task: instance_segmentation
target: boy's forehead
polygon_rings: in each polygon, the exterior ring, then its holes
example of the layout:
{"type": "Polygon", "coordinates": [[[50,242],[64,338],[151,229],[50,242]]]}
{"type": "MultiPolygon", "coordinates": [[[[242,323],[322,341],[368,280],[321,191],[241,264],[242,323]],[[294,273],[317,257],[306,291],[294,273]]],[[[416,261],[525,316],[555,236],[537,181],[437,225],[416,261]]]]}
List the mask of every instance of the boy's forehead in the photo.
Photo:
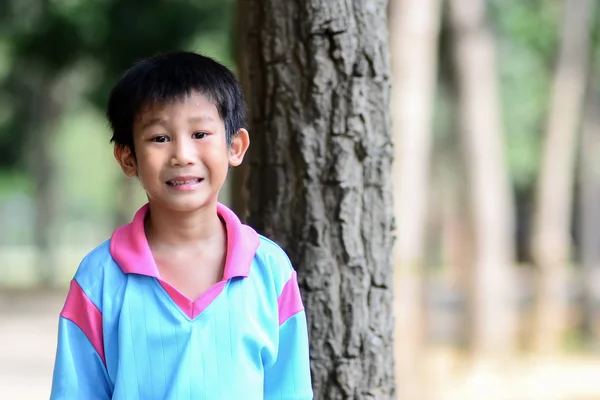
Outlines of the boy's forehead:
{"type": "Polygon", "coordinates": [[[136,115],[136,120],[141,121],[152,119],[169,114],[172,112],[184,110],[194,114],[194,119],[210,121],[216,119],[221,120],[215,103],[209,98],[200,92],[195,91],[190,93],[167,99],[149,99],[142,103],[136,115]]]}

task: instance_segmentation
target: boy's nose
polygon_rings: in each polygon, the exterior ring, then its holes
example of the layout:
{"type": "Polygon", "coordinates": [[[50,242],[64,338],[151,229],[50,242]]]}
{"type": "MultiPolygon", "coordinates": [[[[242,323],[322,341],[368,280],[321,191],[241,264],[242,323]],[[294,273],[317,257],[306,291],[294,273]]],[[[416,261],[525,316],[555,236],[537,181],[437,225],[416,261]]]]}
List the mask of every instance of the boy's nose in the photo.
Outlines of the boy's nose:
{"type": "Polygon", "coordinates": [[[171,160],[171,166],[184,166],[196,163],[195,162],[195,150],[193,145],[185,140],[179,140],[174,143],[173,150],[173,154],[171,160]]]}

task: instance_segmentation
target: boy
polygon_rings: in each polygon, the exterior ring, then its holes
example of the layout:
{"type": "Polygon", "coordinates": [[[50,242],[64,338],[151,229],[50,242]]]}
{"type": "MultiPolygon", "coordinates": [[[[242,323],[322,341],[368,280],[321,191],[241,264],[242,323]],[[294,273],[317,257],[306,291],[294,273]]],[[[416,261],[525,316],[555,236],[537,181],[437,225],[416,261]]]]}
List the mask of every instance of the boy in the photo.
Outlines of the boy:
{"type": "Polygon", "coordinates": [[[312,399],[306,320],[295,273],[285,253],[275,244],[241,223],[234,213],[216,201],[230,166],[239,166],[249,145],[249,134],[244,128],[244,109],[242,92],[232,72],[209,58],[194,53],[178,52],[153,57],[140,62],[127,71],[111,92],[107,115],[113,133],[114,155],[126,176],[138,178],[148,197],[148,203],[137,212],[131,223],[115,230],[110,239],[89,253],[78,267],[60,317],[58,346],[50,399],[161,399],[312,399]]]}

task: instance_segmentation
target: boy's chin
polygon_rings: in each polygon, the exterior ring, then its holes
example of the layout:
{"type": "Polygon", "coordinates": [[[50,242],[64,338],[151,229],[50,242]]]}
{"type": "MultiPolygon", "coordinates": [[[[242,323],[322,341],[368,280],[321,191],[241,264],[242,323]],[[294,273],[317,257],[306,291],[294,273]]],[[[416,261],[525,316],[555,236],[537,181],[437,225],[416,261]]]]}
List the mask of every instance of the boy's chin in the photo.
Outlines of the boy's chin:
{"type": "Polygon", "coordinates": [[[155,199],[149,199],[150,207],[158,207],[172,212],[183,213],[191,213],[215,205],[217,201],[217,196],[203,196],[202,198],[176,199],[165,199],[161,200],[155,199]]]}

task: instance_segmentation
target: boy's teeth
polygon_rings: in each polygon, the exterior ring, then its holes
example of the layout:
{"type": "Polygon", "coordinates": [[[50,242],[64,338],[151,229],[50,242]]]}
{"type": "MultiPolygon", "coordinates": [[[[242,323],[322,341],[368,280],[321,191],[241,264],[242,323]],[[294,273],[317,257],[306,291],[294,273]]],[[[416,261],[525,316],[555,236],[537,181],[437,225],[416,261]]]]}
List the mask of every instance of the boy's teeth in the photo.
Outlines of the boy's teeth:
{"type": "Polygon", "coordinates": [[[197,183],[200,180],[196,179],[191,179],[193,180],[187,180],[183,181],[177,180],[179,181],[170,181],[168,182],[169,184],[174,186],[181,185],[197,183]]]}

